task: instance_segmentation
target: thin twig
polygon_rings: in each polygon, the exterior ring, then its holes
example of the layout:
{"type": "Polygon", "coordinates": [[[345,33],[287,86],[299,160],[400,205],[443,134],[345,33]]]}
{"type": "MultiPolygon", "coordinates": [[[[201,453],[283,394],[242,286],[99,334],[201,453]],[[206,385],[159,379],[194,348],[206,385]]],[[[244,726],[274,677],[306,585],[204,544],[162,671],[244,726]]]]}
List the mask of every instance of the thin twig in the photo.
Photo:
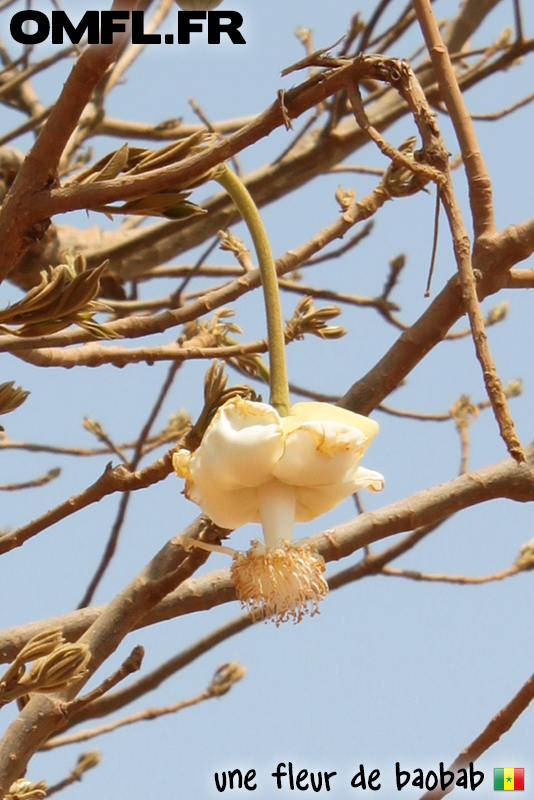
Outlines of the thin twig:
{"type": "Polygon", "coordinates": [[[440,191],[439,186],[436,186],[436,192],[435,213],[434,218],[433,241],[427,284],[424,295],[425,297],[429,297],[434,269],[437,251],[439,228],[440,197],[440,191]]]}
{"type": "Polygon", "coordinates": [[[23,544],[31,538],[63,519],[92,504],[98,502],[104,497],[118,491],[134,490],[146,487],[162,480],[172,472],[171,453],[167,454],[143,470],[131,473],[122,466],[113,468],[109,464],[102,475],[96,482],[80,493],[71,497],[67,500],[26,525],[0,536],[0,554],[5,553],[23,544]]]}
{"type": "Polygon", "coordinates": [[[421,581],[445,583],[464,585],[476,585],[499,581],[517,574],[521,571],[515,565],[504,569],[498,572],[482,576],[475,576],[440,574],[431,574],[419,571],[400,569],[389,567],[384,567],[380,573],[388,576],[401,577],[416,581],[421,581]]]}
{"type": "MultiPolygon", "coordinates": [[[[83,608],[89,604],[102,578],[114,555],[120,534],[126,515],[127,508],[131,497],[131,491],[127,490],[122,496],[114,523],[99,565],[78,607],[83,608]]],[[[176,361],[170,366],[165,380],[140,434],[132,457],[128,464],[128,468],[131,473],[135,473],[143,455],[143,447],[165,399],[172,386],[176,375],[181,365],[182,361],[176,361]]]]}
{"type": "Polygon", "coordinates": [[[79,713],[88,706],[104,696],[108,692],[128,676],[140,669],[144,655],[144,649],[140,646],[136,646],[118,669],[94,689],[85,695],[76,698],[67,704],[65,711],[71,717],[79,713]]]}
{"type": "Polygon", "coordinates": [[[102,734],[110,732],[122,727],[142,721],[150,721],[166,715],[173,714],[195,705],[205,700],[219,696],[214,692],[209,687],[191,698],[164,707],[150,708],[113,721],[91,729],[82,730],[77,733],[54,737],[48,740],[40,749],[47,750],[70,744],[86,741],[102,734]]]}
{"type": "Polygon", "coordinates": [[[61,471],[58,467],[50,470],[42,476],[36,479],[20,483],[0,484],[0,491],[14,491],[44,486],[59,476],[61,471]]]}

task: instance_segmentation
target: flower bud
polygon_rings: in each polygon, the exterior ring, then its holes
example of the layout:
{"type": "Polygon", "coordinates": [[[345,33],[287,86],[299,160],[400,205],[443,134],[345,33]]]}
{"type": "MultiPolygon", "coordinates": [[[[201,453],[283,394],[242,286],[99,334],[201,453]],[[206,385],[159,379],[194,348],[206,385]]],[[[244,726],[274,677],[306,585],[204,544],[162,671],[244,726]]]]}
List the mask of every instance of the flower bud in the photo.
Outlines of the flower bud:
{"type": "Polygon", "coordinates": [[[46,797],[47,791],[47,784],[43,781],[33,784],[29,780],[22,778],[14,782],[11,786],[9,792],[6,796],[6,800],[41,800],[46,797]]]}
{"type": "Polygon", "coordinates": [[[90,659],[90,653],[85,643],[76,643],[72,644],[65,644],[58,647],[49,655],[34,662],[28,672],[19,679],[19,686],[24,687],[27,692],[49,692],[61,690],[67,687],[84,677],[87,665],[90,659]]]}
{"type": "Polygon", "coordinates": [[[18,654],[18,660],[25,662],[31,662],[50,654],[55,649],[65,641],[63,637],[61,628],[50,628],[36,635],[30,639],[18,654]]]}
{"type": "Polygon", "coordinates": [[[216,671],[209,686],[209,690],[212,695],[219,696],[228,692],[233,685],[244,677],[247,669],[237,662],[229,662],[221,665],[216,671]]]}

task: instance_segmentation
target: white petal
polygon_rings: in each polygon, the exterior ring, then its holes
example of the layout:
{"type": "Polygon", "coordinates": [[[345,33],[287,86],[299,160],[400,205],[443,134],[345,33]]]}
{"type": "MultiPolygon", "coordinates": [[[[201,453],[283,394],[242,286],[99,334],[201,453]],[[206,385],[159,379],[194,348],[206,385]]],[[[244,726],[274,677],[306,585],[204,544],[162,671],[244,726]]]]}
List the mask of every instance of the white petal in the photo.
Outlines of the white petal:
{"type": "Polygon", "coordinates": [[[217,491],[259,486],[271,480],[273,467],[283,453],[283,437],[278,414],[272,407],[266,404],[239,400],[230,402],[218,409],[204,436],[201,444],[192,456],[189,466],[191,477],[202,493],[209,491],[212,484],[216,485],[217,491]]]}
{"type": "Polygon", "coordinates": [[[185,494],[221,527],[234,528],[248,522],[262,522],[267,546],[276,548],[282,540],[291,540],[294,521],[307,521],[331,509],[354,492],[366,487],[378,490],[384,485],[382,475],[358,466],[363,452],[378,430],[377,422],[326,403],[299,403],[292,407],[290,416],[281,418],[271,405],[237,399],[229,402],[217,411],[196,451],[181,450],[174,454],[173,465],[177,474],[186,479],[185,494]]]}
{"type": "Polygon", "coordinates": [[[186,449],[181,449],[174,452],[172,458],[172,464],[174,470],[178,476],[187,480],[191,479],[189,468],[190,459],[192,455],[190,451],[186,449]]]}
{"type": "Polygon", "coordinates": [[[297,486],[313,486],[344,482],[355,469],[364,452],[366,440],[364,434],[357,428],[344,426],[332,421],[303,422],[301,426],[287,435],[284,454],[275,466],[273,475],[283,482],[297,486]]]}
{"type": "Polygon", "coordinates": [[[310,487],[297,487],[297,500],[295,522],[303,522],[311,520],[335,507],[348,497],[364,488],[369,488],[375,491],[380,491],[384,485],[384,478],[380,473],[360,467],[354,471],[354,473],[350,479],[343,483],[310,487]]]}
{"type": "Polygon", "coordinates": [[[351,412],[346,409],[328,403],[318,402],[299,402],[292,406],[290,412],[292,416],[296,416],[301,422],[331,421],[347,427],[359,429],[365,436],[368,446],[379,431],[379,426],[377,422],[365,416],[351,412]]]}
{"type": "Polygon", "coordinates": [[[249,522],[261,522],[258,490],[254,488],[244,488],[233,490],[217,490],[218,487],[203,487],[203,491],[199,491],[198,487],[195,483],[187,496],[201,507],[203,512],[209,516],[216,524],[223,528],[234,529],[249,522]]]}
{"type": "Polygon", "coordinates": [[[381,473],[361,467],[359,467],[353,481],[353,491],[356,492],[363,488],[368,488],[374,491],[381,491],[384,487],[385,481],[383,476],[381,473]]]}

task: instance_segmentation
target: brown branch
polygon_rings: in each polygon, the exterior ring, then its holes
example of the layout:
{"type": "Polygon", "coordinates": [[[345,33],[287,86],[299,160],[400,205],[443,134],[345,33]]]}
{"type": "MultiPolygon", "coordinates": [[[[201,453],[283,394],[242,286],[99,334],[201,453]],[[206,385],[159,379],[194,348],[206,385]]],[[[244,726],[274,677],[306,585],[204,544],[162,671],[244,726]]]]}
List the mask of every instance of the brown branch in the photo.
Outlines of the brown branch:
{"type": "Polygon", "coordinates": [[[400,569],[385,567],[381,570],[381,574],[389,576],[400,577],[416,581],[447,583],[462,585],[477,585],[502,580],[513,575],[519,574],[520,570],[516,566],[512,566],[492,574],[481,576],[451,575],[447,574],[433,574],[417,571],[400,569]]]}
{"type": "Polygon", "coordinates": [[[79,641],[87,645],[91,658],[87,675],[81,682],[60,694],[39,696],[35,694],[7,730],[0,744],[0,796],[4,795],[13,782],[25,772],[29,758],[54,733],[63,727],[67,720],[68,702],[72,700],[83,684],[117,647],[125,636],[139,621],[171,591],[194,573],[206,560],[206,553],[198,548],[193,552],[189,552],[184,545],[191,539],[202,538],[209,542],[219,543],[224,532],[201,519],[200,524],[195,522],[181,535],[171,539],[143,570],[116,596],[96,619],[79,641]]]}
{"type": "MultiPolygon", "coordinates": [[[[107,95],[118,82],[131,65],[141,54],[145,48],[146,44],[130,44],[117,60],[105,82],[105,94],[107,95]]],[[[154,33],[165,20],[173,6],[173,0],[160,0],[159,6],[155,10],[152,16],[145,26],[145,33],[149,34],[154,33]]]]}
{"type": "MultiPolygon", "coordinates": [[[[528,463],[520,465],[510,458],[475,472],[468,473],[438,486],[427,489],[376,511],[363,514],[348,522],[311,537],[326,562],[341,559],[361,548],[395,534],[435,525],[460,510],[495,498],[506,498],[520,502],[534,500],[534,445],[527,448],[528,463]]],[[[228,569],[219,571],[190,580],[148,613],[138,624],[143,626],[212,607],[236,599],[228,569]]],[[[77,640],[86,628],[101,616],[106,607],[93,607],[74,612],[55,618],[5,631],[0,636],[0,663],[12,661],[18,651],[33,636],[50,627],[62,627],[67,638],[77,640]]]]}
{"type": "Polygon", "coordinates": [[[100,478],[93,484],[79,494],[73,496],[63,503],[31,522],[15,530],[0,536],[0,555],[22,545],[31,538],[51,526],[91,504],[98,502],[104,497],[118,491],[129,491],[144,488],[162,480],[172,472],[171,453],[168,453],[160,459],[139,472],[130,472],[122,465],[115,468],[108,465],[100,478]]]}
{"type": "MultiPolygon", "coordinates": [[[[179,120],[169,120],[157,125],[140,122],[120,120],[109,117],[105,117],[93,130],[94,135],[114,136],[123,139],[137,138],[152,141],[169,141],[186,138],[205,129],[205,125],[193,124],[184,124],[179,120]]],[[[215,132],[226,134],[234,133],[249,124],[256,118],[253,114],[248,116],[211,123],[215,132]]]]}
{"type": "MultiPolygon", "coordinates": [[[[260,272],[256,269],[225,285],[203,295],[183,308],[169,310],[157,315],[136,317],[109,322],[108,326],[117,336],[125,338],[138,338],[155,333],[161,333],[167,329],[201,317],[206,313],[231,302],[246,293],[261,286],[260,272]]],[[[354,204],[336,221],[320,231],[310,240],[286,253],[276,261],[276,268],[279,276],[294,270],[334,240],[340,238],[357,223],[368,219],[390,198],[380,184],[376,189],[354,204]]],[[[46,336],[21,339],[14,336],[0,336],[0,352],[5,351],[14,353],[35,348],[60,347],[92,341],[91,335],[80,329],[73,329],[46,336]]]]}
{"type": "Polygon", "coordinates": [[[219,644],[246,629],[254,624],[249,615],[242,615],[219,627],[135,682],[112,694],[107,695],[86,706],[70,718],[69,727],[88,719],[101,718],[122,708],[160,686],[165,680],[219,644]]]}
{"type": "Polygon", "coordinates": [[[0,137],[0,146],[4,145],[21,135],[37,128],[45,121],[49,114],[51,109],[52,108],[48,107],[25,122],[12,129],[7,133],[0,137]]]}
{"type": "MultiPolygon", "coordinates": [[[[36,217],[41,218],[79,208],[100,206],[133,196],[140,191],[149,192],[170,187],[195,178],[259,140],[284,123],[284,117],[279,102],[275,101],[270,108],[252,122],[206,153],[187,160],[176,166],[154,171],[148,175],[80,186],[74,186],[38,194],[33,199],[33,210],[36,217]]],[[[398,61],[379,56],[361,56],[351,60],[343,60],[343,66],[325,73],[316,75],[284,94],[284,106],[290,119],[296,118],[325,99],[356,80],[374,79],[381,81],[389,81],[388,71],[398,61]]],[[[402,112],[402,104],[397,108],[387,98],[388,112],[394,118],[402,112]]],[[[328,164],[318,164],[315,157],[315,169],[319,168],[323,171],[328,164]]],[[[351,131],[351,149],[355,149],[352,141],[356,131],[351,131]]]]}
{"type": "Polygon", "coordinates": [[[460,14],[453,20],[448,25],[444,36],[447,47],[451,53],[456,53],[461,51],[463,46],[485,19],[490,12],[501,0],[467,0],[463,4],[460,14]]]}
{"type": "Polygon", "coordinates": [[[513,113],[517,110],[531,103],[534,99],[534,93],[533,91],[520,100],[496,112],[483,114],[484,113],[473,113],[470,115],[472,120],[483,121],[495,121],[503,118],[513,113]]]}
{"type": "Polygon", "coordinates": [[[73,700],[68,705],[67,712],[70,718],[80,713],[85,709],[100,699],[120,682],[133,673],[140,669],[144,655],[144,649],[140,646],[136,646],[117,670],[89,693],[73,700]]]}
{"type": "MultiPolygon", "coordinates": [[[[127,33],[115,36],[113,45],[91,45],[81,55],[76,62],[33,147],[26,157],[9,193],[3,202],[0,217],[0,237],[3,259],[0,269],[0,283],[5,277],[32,241],[31,227],[50,215],[33,212],[33,197],[36,191],[43,190],[54,182],[63,151],[95,87],[115,58],[129,32],[127,25],[127,33]]],[[[113,0],[113,10],[135,8],[138,0],[113,0]]]]}
{"type": "Polygon", "coordinates": [[[28,452],[43,452],[63,455],[84,456],[88,456],[108,454],[111,452],[108,448],[72,448],[26,442],[14,441],[0,437],[0,449],[24,450],[28,452]]]}
{"type": "Polygon", "coordinates": [[[80,731],[76,733],[53,737],[43,744],[40,750],[48,750],[70,744],[86,741],[102,734],[110,732],[122,727],[142,721],[149,721],[165,715],[173,714],[216,696],[207,689],[192,697],[168,706],[156,708],[150,708],[93,728],[80,731]]]}
{"type": "MultiPolygon", "coordinates": [[[[171,222],[150,226],[136,232],[132,238],[111,234],[105,235],[102,244],[93,244],[88,254],[82,232],[78,232],[77,243],[87,254],[91,263],[97,264],[109,257],[111,268],[126,277],[134,277],[200,243],[234,220],[229,203],[217,201],[215,207],[208,203],[209,215],[186,222],[171,222]]],[[[249,177],[247,184],[258,206],[273,201],[302,185],[345,157],[365,143],[366,135],[348,119],[336,127],[335,131],[323,133],[320,137],[311,134],[289,161],[264,167],[249,177]]],[[[374,98],[368,111],[372,123],[379,129],[386,127],[407,112],[404,102],[387,88],[374,98]]],[[[456,34],[459,47],[481,22],[477,9],[468,4],[463,4],[459,14],[456,34]]],[[[37,253],[24,264],[25,272],[13,273],[13,277],[27,286],[30,276],[49,263],[46,256],[42,262],[37,253]]],[[[509,48],[494,69],[505,69],[529,49],[524,42],[519,49],[509,48]]],[[[69,239],[68,226],[59,226],[66,231],[59,234],[58,253],[72,245],[72,231],[69,239]]],[[[424,64],[418,72],[422,85],[428,86],[432,81],[432,71],[424,64]]],[[[493,66],[484,74],[472,76],[468,85],[473,85],[491,73],[493,66]]],[[[435,98],[437,89],[430,87],[430,95],[435,98]]],[[[464,77],[460,79],[464,87],[464,77]]]]}
{"type": "MultiPolygon", "coordinates": [[[[492,746],[509,730],[519,717],[528,707],[534,698],[534,673],[521,688],[511,701],[501,708],[478,737],[473,740],[468,746],[464,748],[448,769],[454,773],[460,768],[465,767],[471,762],[475,761],[492,746]]],[[[419,800],[439,800],[454,789],[454,782],[451,787],[443,791],[438,789],[424,794],[419,800]]]]}
{"type": "Polygon", "coordinates": [[[219,697],[228,692],[246,673],[246,669],[237,662],[223,663],[215,672],[211,681],[204,691],[192,698],[163,708],[149,709],[91,730],[80,731],[78,734],[56,737],[45,744],[42,749],[48,749],[77,741],[82,741],[95,736],[138,721],[151,720],[170,713],[174,713],[208,698],[219,697]]]}
{"type": "Polygon", "coordinates": [[[476,243],[481,237],[492,235],[496,232],[493,209],[491,182],[481,155],[474,128],[465,105],[447,49],[442,38],[429,0],[414,0],[414,8],[432,61],[442,97],[452,121],[459,144],[469,186],[470,201],[476,243]]]}
{"type": "Polygon", "coordinates": [[[358,296],[332,290],[314,287],[301,282],[288,279],[280,279],[279,284],[281,288],[287,291],[302,295],[307,295],[317,299],[332,300],[342,303],[359,307],[371,308],[375,308],[380,311],[385,307],[391,307],[398,311],[398,306],[382,298],[368,297],[358,296]]]}
{"type": "Polygon", "coordinates": [[[13,77],[7,80],[3,81],[0,87],[0,99],[7,98],[17,89],[21,87],[29,78],[47,69],[59,61],[74,55],[79,51],[76,45],[71,45],[47,57],[30,65],[21,71],[15,73],[13,77]]]}
{"type": "Polygon", "coordinates": [[[508,278],[506,284],[505,284],[507,288],[526,289],[534,288],[534,269],[512,269],[508,274],[508,278]]]}
{"type": "MultiPolygon", "coordinates": [[[[143,627],[180,616],[209,608],[235,600],[235,593],[227,570],[221,570],[190,579],[174,592],[170,593],[158,606],[156,610],[149,612],[135,628],[143,627]],[[205,598],[206,592],[209,594],[208,606],[205,598]],[[213,602],[215,595],[217,599],[213,602]]],[[[56,618],[53,625],[50,620],[36,622],[0,632],[0,663],[11,663],[19,651],[32,636],[52,627],[61,627],[69,641],[77,641],[105,610],[106,605],[90,607],[69,612],[56,618]]],[[[200,517],[195,523],[200,526],[200,517]]]]}
{"type": "Polygon", "coordinates": [[[144,362],[151,364],[161,361],[169,361],[181,363],[187,360],[212,359],[229,359],[242,355],[268,352],[266,339],[243,344],[207,347],[189,346],[173,342],[165,345],[130,348],[113,345],[88,344],[79,348],[65,350],[61,348],[46,348],[33,351],[23,351],[16,354],[20,359],[37,366],[71,368],[75,366],[97,367],[107,363],[121,368],[126,365],[144,362]]]}
{"type": "Polygon", "coordinates": [[[388,405],[380,404],[377,408],[377,410],[390,415],[420,421],[429,421],[436,422],[447,421],[451,419],[451,415],[450,412],[442,413],[434,413],[416,412],[409,410],[404,410],[393,408],[388,405]]]}
{"type": "MultiPolygon", "coordinates": [[[[462,298],[457,275],[450,280],[424,313],[412,326],[405,331],[390,349],[374,367],[348,390],[338,403],[350,410],[368,415],[383,399],[387,397],[436,344],[444,339],[448,331],[463,313],[462,298]]],[[[483,248],[474,249],[472,268],[480,273],[481,278],[477,283],[478,296],[480,300],[507,284],[510,268],[534,252],[534,219],[507,228],[483,248]]]]}
{"type": "MultiPolygon", "coordinates": [[[[81,711],[70,716],[68,728],[85,720],[106,716],[122,708],[156,688],[169,677],[201,656],[217,645],[253,625],[254,621],[247,615],[242,615],[218,628],[134,683],[112,694],[107,694],[89,705],[85,705],[81,711]]],[[[382,571],[387,563],[408,551],[438,526],[428,526],[416,530],[377,555],[369,555],[358,564],[328,578],[328,584],[331,591],[368,576],[378,574],[382,571]]]]}
{"type": "Polygon", "coordinates": [[[335,259],[348,252],[352,249],[371,233],[374,225],[373,221],[371,220],[359,231],[344,244],[340,247],[318,256],[309,259],[301,265],[302,268],[316,265],[330,260],[335,259]]]}
{"type": "Polygon", "coordinates": [[[68,776],[54,785],[47,787],[46,794],[47,798],[66,788],[76,782],[79,782],[85,772],[97,766],[101,760],[97,750],[81,754],[78,758],[75,766],[68,776]]]}
{"type": "MultiPolygon", "coordinates": [[[[96,207],[137,196],[142,192],[147,194],[189,183],[269,134],[278,127],[285,125],[284,113],[277,99],[268,109],[257,117],[254,121],[200,155],[190,157],[175,165],[154,170],[148,174],[98,182],[91,184],[76,185],[36,193],[33,198],[32,217],[38,219],[76,209],[96,207]]],[[[369,77],[380,77],[383,58],[369,55],[363,59],[348,61],[346,65],[329,73],[314,76],[284,94],[284,107],[289,118],[294,119],[343,87],[347,80],[369,77]]]]}
{"type": "Polygon", "coordinates": [[[58,467],[50,470],[42,476],[36,479],[20,483],[0,484],[0,491],[14,491],[23,489],[40,487],[47,484],[59,476],[61,471],[58,467]]]}
{"type": "MultiPolygon", "coordinates": [[[[433,62],[443,98],[451,117],[460,146],[469,186],[471,208],[475,234],[475,252],[481,245],[481,241],[494,234],[495,230],[490,180],[480,153],[473,126],[466,109],[447,51],[440,34],[429,0],[414,0],[414,7],[433,62]]],[[[523,461],[525,457],[508,408],[506,397],[489,348],[484,322],[477,295],[477,285],[471,260],[470,243],[454,193],[450,172],[445,160],[442,166],[446,182],[440,189],[441,196],[449,221],[460,279],[464,306],[468,314],[477,356],[482,368],[485,384],[502,437],[511,455],[519,461],[523,461]]],[[[438,131],[438,148],[445,151],[438,131]]]]}

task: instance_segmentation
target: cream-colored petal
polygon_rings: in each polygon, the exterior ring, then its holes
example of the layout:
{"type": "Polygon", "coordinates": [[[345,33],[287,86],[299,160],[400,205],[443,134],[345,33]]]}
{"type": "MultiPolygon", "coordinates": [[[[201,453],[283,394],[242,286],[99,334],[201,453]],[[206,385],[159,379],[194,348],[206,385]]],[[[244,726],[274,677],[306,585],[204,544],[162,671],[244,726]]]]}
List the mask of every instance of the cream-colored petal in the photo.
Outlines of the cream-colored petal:
{"type": "MultiPolygon", "coordinates": [[[[301,422],[313,422],[326,421],[335,422],[341,425],[358,429],[363,433],[367,440],[367,446],[379,431],[379,426],[377,422],[365,416],[354,413],[338,406],[322,402],[300,402],[293,405],[290,410],[291,417],[295,417],[301,422]]],[[[283,425],[288,424],[288,431],[294,428],[293,422],[286,423],[286,420],[291,418],[285,418],[281,421],[283,425]]]]}
{"type": "Polygon", "coordinates": [[[348,497],[364,488],[369,488],[375,491],[382,490],[384,483],[384,478],[380,473],[359,467],[350,479],[343,483],[309,487],[297,487],[296,494],[297,500],[295,518],[295,522],[305,522],[311,520],[332,509],[348,497]]]}
{"type": "Polygon", "coordinates": [[[200,491],[209,490],[211,483],[216,484],[218,492],[224,489],[232,490],[244,487],[256,487],[271,480],[274,465],[282,455],[284,446],[279,416],[275,410],[267,404],[236,400],[228,403],[218,409],[204,436],[200,446],[193,454],[189,463],[189,469],[192,480],[198,485],[200,491]]]}
{"type": "Polygon", "coordinates": [[[289,486],[274,479],[258,489],[261,522],[266,546],[275,549],[281,546],[283,542],[292,540],[295,518],[296,490],[293,486],[289,486]]]}
{"type": "Polygon", "coordinates": [[[197,485],[193,485],[192,490],[187,496],[199,505],[204,513],[212,519],[218,526],[232,530],[250,522],[261,522],[258,490],[254,488],[242,488],[234,490],[225,490],[218,492],[212,488],[200,490],[197,485]]]}
{"type": "Polygon", "coordinates": [[[289,433],[286,439],[284,454],[274,467],[273,474],[282,482],[296,486],[307,486],[324,485],[344,482],[355,470],[363,454],[366,442],[364,434],[358,428],[350,428],[331,421],[303,422],[300,427],[289,433]]]}
{"type": "Polygon", "coordinates": [[[188,449],[181,449],[173,453],[172,460],[173,469],[178,476],[187,480],[191,480],[189,465],[192,454],[188,449]]]}
{"type": "Polygon", "coordinates": [[[372,420],[325,403],[297,403],[291,410],[291,415],[282,419],[270,405],[236,399],[226,404],[217,411],[196,451],[179,450],[173,457],[173,466],[178,475],[186,479],[186,495],[221,527],[234,528],[248,522],[263,522],[266,541],[270,547],[277,547],[282,540],[291,540],[293,521],[307,521],[331,509],[355,491],[367,487],[378,490],[384,485],[381,474],[358,467],[363,452],[378,430],[378,425],[372,420]]]}
{"type": "Polygon", "coordinates": [[[367,488],[373,491],[380,491],[384,488],[385,480],[381,473],[361,467],[359,467],[353,480],[354,492],[358,491],[363,488],[367,488]]]}

